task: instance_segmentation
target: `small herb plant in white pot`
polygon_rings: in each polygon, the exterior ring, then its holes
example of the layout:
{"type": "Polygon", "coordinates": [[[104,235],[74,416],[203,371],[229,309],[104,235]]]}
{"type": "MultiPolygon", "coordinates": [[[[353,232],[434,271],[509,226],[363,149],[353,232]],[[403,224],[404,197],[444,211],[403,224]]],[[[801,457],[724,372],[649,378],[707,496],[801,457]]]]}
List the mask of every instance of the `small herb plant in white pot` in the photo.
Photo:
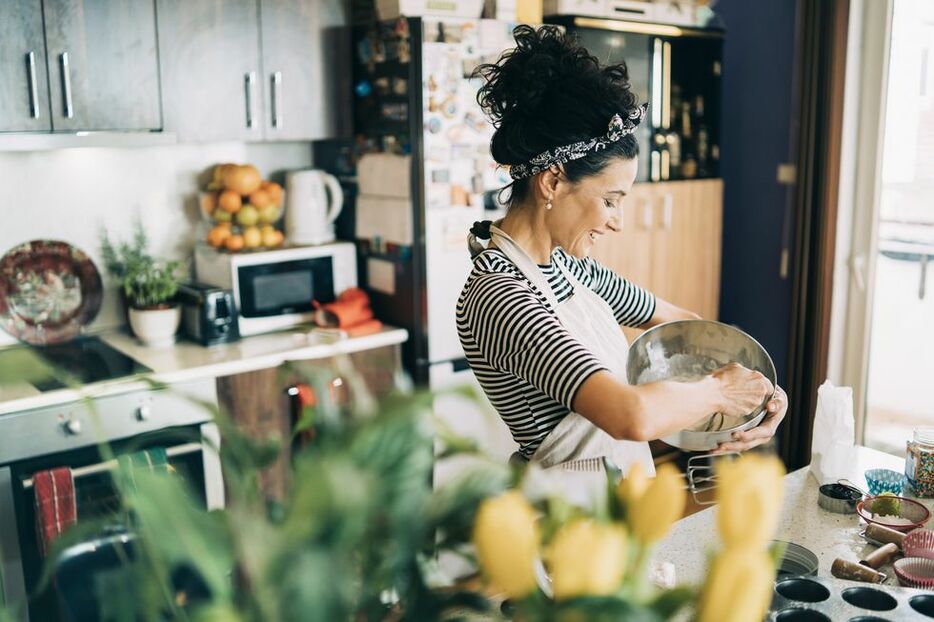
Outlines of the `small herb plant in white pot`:
{"type": "Polygon", "coordinates": [[[121,294],[128,311],[128,321],[133,333],[145,344],[155,346],[173,344],[180,321],[180,309],[174,300],[180,280],[178,276],[178,262],[158,260],[148,253],[147,240],[141,224],[137,221],[132,242],[114,245],[104,231],[102,238],[102,253],[107,269],[120,285],[121,294]]]}
{"type": "Polygon", "coordinates": [[[153,260],[127,272],[123,280],[123,290],[129,303],[129,321],[132,331],[140,340],[148,345],[159,346],[173,343],[180,321],[180,309],[174,298],[177,291],[179,281],[176,275],[179,263],[174,261],[161,262],[153,260]]]}

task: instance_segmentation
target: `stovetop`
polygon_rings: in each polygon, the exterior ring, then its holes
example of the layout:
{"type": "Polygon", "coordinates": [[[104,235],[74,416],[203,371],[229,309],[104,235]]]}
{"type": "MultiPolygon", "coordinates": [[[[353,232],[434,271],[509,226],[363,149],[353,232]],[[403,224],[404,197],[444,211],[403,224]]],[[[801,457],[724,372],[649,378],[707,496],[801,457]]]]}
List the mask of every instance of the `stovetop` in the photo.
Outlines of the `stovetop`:
{"type": "Polygon", "coordinates": [[[107,344],[98,337],[88,336],[78,338],[66,343],[44,346],[16,346],[0,350],[0,369],[5,369],[3,376],[9,379],[11,369],[23,369],[23,381],[33,386],[41,393],[65,388],[71,384],[88,384],[121,378],[151,371],[145,366],[107,344]]]}

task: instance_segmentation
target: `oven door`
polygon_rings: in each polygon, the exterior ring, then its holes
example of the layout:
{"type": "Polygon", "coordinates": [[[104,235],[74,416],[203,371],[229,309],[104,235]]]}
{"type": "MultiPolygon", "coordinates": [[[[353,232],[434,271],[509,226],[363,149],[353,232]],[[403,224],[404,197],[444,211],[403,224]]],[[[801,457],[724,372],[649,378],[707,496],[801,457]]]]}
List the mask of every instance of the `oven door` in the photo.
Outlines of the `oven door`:
{"type": "MultiPolygon", "coordinates": [[[[59,616],[55,594],[51,588],[36,592],[47,560],[42,556],[37,534],[33,474],[46,469],[68,466],[72,469],[78,520],[119,519],[121,506],[112,481],[112,472],[116,465],[103,459],[97,446],[91,446],[20,461],[0,467],[0,554],[2,558],[2,597],[6,605],[19,613],[22,620],[58,620],[59,616]]],[[[210,509],[224,507],[224,492],[219,459],[216,450],[219,446],[219,433],[214,423],[173,427],[113,442],[109,446],[115,456],[156,447],[165,448],[169,463],[194,496],[210,509]]]]}

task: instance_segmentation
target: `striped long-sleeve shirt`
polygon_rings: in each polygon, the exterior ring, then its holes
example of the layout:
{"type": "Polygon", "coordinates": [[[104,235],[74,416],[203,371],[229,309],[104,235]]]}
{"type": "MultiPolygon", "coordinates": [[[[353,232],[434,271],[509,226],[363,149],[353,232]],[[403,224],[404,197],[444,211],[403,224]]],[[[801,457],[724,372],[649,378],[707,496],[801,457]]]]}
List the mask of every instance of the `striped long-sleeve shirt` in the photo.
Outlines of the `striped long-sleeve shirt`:
{"type": "MultiPolygon", "coordinates": [[[[589,376],[606,367],[565,329],[539,289],[498,249],[488,249],[477,256],[457,304],[456,318],[459,337],[470,366],[489,400],[508,426],[524,457],[529,459],[547,435],[569,412],[578,389],[589,376]]],[[[557,248],[552,255],[550,265],[540,267],[560,304],[573,294],[573,287],[554,263],[561,261],[573,276],[608,302],[618,322],[625,326],[639,326],[650,320],[655,311],[655,297],[591,258],[578,259],[557,248]]]]}

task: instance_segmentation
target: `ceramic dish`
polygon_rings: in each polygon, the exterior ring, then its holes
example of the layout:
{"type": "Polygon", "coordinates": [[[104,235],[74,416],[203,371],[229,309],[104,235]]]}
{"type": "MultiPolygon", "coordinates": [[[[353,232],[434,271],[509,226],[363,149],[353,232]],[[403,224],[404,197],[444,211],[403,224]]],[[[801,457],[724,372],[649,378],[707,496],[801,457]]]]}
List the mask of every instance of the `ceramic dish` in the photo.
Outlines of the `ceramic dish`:
{"type": "Polygon", "coordinates": [[[870,497],[858,503],[856,507],[857,514],[868,523],[881,525],[897,531],[908,532],[924,525],[930,519],[930,512],[925,506],[916,501],[902,497],[892,496],[883,496],[879,497],[870,497]]]}
{"type": "MultiPolygon", "coordinates": [[[[776,381],[775,367],[766,350],[751,336],[732,326],[708,320],[680,320],[659,325],[643,333],[631,345],[627,361],[627,377],[630,384],[637,385],[663,380],[691,381],[703,377],[728,364],[734,362],[762,373],[774,386],[776,381]]],[[[711,424],[708,429],[689,429],[661,438],[668,444],[689,451],[707,451],[715,448],[721,443],[730,441],[734,432],[746,430],[758,425],[766,415],[766,407],[771,394],[752,412],[741,418],[739,424],[729,425],[719,412],[700,425],[711,424]],[[716,425],[718,416],[722,425],[716,425]]]]}
{"type": "Polygon", "coordinates": [[[0,259],[0,327],[18,339],[34,345],[43,345],[65,342],[78,335],[82,327],[91,322],[100,310],[102,295],[102,285],[99,272],[86,254],[66,242],[50,240],[34,240],[13,248],[0,259]]]}

